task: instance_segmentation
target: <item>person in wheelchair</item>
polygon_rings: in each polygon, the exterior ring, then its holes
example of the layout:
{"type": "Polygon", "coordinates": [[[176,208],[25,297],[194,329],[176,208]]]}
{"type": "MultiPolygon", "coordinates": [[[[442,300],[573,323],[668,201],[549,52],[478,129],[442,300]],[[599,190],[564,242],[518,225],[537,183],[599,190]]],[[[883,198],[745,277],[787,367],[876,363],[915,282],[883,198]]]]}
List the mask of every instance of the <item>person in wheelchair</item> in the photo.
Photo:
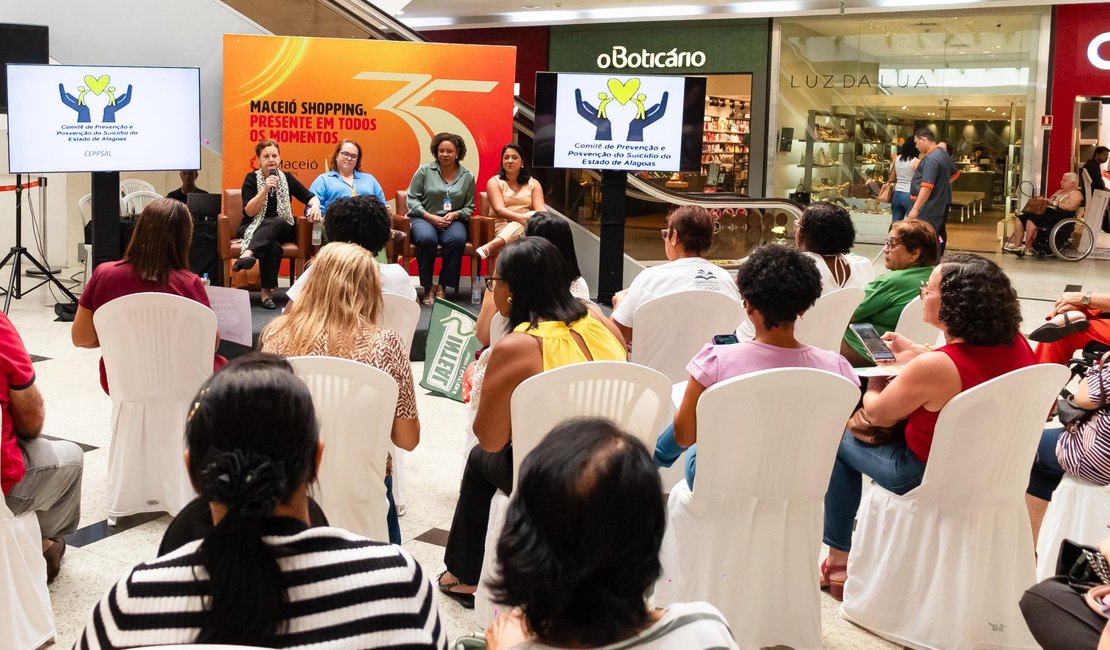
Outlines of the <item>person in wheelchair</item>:
{"type": "MultiPolygon", "coordinates": [[[[1043,215],[1023,212],[1019,214],[1013,235],[1003,246],[1004,252],[1014,253],[1020,257],[1026,254],[1035,254],[1039,257],[1049,254],[1048,235],[1054,225],[1065,219],[1074,217],[1077,209],[1082,203],[1084,194],[1079,190],[1078,175],[1072,172],[1063,174],[1059,190],[1049,198],[1049,205],[1045,210],[1043,215]]],[[[1071,229],[1065,229],[1058,236],[1065,238],[1071,237],[1071,229]]]]}

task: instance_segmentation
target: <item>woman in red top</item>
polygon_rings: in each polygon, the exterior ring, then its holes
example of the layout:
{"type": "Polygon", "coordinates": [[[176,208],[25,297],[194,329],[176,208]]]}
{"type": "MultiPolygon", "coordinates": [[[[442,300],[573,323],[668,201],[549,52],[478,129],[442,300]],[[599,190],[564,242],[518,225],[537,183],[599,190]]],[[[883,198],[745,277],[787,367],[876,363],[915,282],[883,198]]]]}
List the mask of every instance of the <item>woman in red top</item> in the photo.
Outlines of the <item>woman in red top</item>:
{"type": "MultiPolygon", "coordinates": [[[[81,296],[71,332],[72,341],[76,347],[95,348],[100,346],[92,314],[103,305],[117,298],[136,293],[155,292],[172,294],[191,299],[211,308],[203,281],[189,270],[188,263],[193,227],[192,217],[185,204],[173,199],[163,198],[154,201],[144,208],[134,227],[124,258],[115,262],[104,263],[96,267],[81,296]]],[[[100,362],[100,380],[105,393],[109,393],[103,358],[100,362]]],[[[215,355],[214,370],[228,362],[221,356],[215,355]]],[[[220,339],[217,333],[215,344],[218,348],[220,339]]]]}
{"type": "Polygon", "coordinates": [[[992,261],[975,255],[962,254],[945,257],[921,288],[925,321],[942,330],[947,344],[935,351],[892,332],[883,336],[900,363],[906,364],[901,373],[892,380],[872,378],[863,399],[863,418],[875,426],[891,426],[903,420],[907,421],[905,439],[882,445],[865,444],[846,431],[839,448],[825,502],[825,542],[831,550],[821,569],[821,582],[838,601],[842,596],[854,519],[860,503],[864,474],[886,489],[901,495],[918,486],[922,480],[938,416],[945,404],[959,393],[1008,372],[1036,363],[1031,349],[1018,330],[1021,320],[1017,295],[1005,273],[992,261]]]}

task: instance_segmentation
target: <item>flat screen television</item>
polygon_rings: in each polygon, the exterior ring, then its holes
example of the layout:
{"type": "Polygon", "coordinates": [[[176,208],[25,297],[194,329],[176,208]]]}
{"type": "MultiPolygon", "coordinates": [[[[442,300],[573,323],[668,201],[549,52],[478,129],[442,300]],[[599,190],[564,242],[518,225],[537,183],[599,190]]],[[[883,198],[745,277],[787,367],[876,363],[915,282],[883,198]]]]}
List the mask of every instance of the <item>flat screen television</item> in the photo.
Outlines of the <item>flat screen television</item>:
{"type": "Polygon", "coordinates": [[[118,171],[155,171],[200,169],[200,68],[33,65],[7,64],[9,174],[118,171]]]}
{"type": "Polygon", "coordinates": [[[706,85],[705,77],[656,76],[633,74],[595,74],[539,72],[537,76],[535,130],[533,165],[543,167],[675,172],[700,170],[706,85]]]}

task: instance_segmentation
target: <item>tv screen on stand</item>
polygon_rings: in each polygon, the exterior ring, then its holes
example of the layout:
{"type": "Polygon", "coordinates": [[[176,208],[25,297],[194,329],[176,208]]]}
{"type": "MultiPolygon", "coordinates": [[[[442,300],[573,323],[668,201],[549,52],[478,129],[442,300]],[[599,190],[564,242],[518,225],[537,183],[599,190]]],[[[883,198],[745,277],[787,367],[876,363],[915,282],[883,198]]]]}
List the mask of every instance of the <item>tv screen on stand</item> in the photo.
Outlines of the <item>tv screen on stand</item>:
{"type": "Polygon", "coordinates": [[[33,65],[7,64],[9,173],[44,173],[187,170],[200,168],[200,68],[33,65]]]}
{"type": "Polygon", "coordinates": [[[576,168],[636,171],[700,171],[706,81],[704,77],[682,77],[629,74],[595,74],[542,72],[537,74],[535,136],[533,164],[538,167],[576,168]]]}

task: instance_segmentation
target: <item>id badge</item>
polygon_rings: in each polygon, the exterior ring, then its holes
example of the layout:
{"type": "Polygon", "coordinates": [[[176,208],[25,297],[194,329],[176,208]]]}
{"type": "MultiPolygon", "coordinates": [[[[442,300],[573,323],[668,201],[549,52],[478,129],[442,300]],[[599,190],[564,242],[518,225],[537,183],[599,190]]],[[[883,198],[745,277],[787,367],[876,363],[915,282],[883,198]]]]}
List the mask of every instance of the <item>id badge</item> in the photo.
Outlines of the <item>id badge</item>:
{"type": "Polygon", "coordinates": [[[450,196],[446,195],[443,202],[443,208],[445,212],[450,212],[452,209],[452,202],[450,196]]]}

